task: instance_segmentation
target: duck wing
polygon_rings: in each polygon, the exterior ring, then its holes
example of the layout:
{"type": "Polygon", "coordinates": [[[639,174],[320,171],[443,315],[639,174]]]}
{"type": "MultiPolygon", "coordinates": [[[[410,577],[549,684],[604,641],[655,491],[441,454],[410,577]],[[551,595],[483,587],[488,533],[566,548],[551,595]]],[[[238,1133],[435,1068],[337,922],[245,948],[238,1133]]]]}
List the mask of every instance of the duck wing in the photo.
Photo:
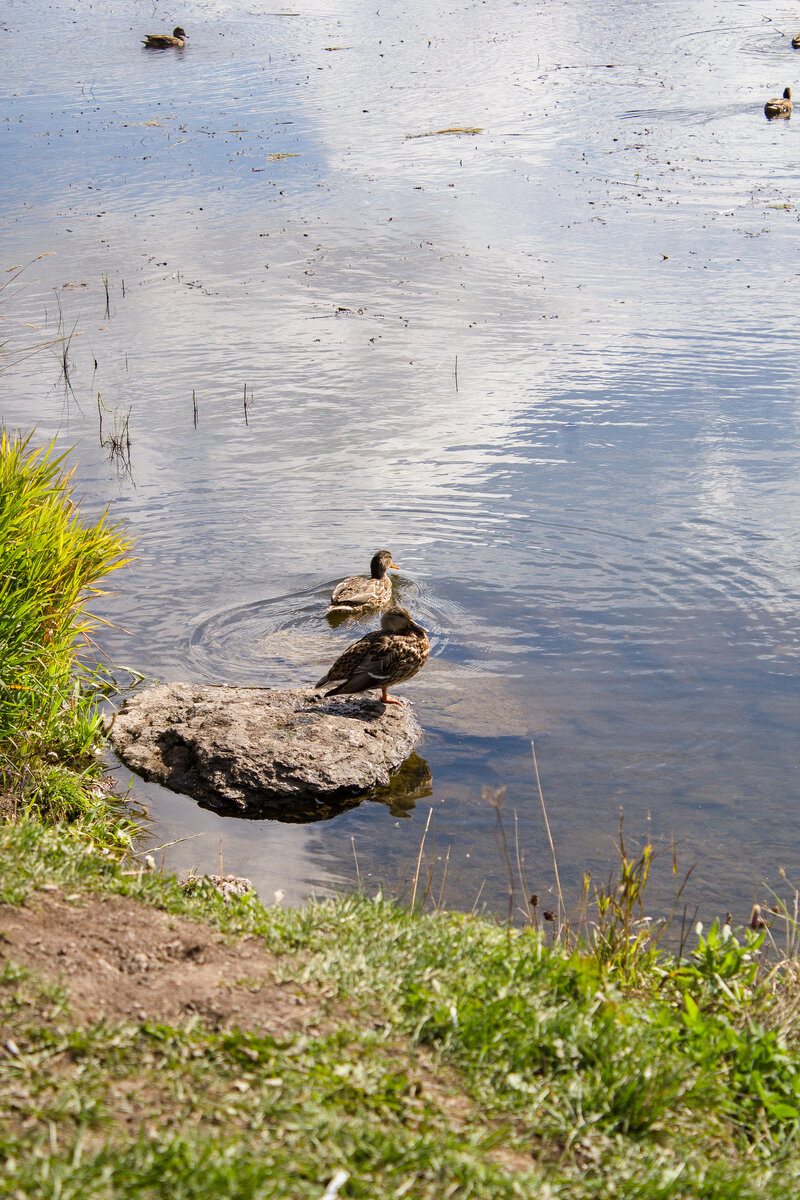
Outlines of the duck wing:
{"type": "Polygon", "coordinates": [[[338,605],[358,606],[373,603],[380,598],[381,589],[378,585],[384,581],[366,577],[348,577],[335,587],[331,596],[331,604],[338,605]]]}
{"type": "Polygon", "coordinates": [[[326,694],[330,695],[359,692],[373,688],[382,688],[397,680],[398,676],[405,677],[404,642],[396,636],[379,631],[368,635],[346,649],[334,663],[326,675],[314,686],[319,687],[331,682],[341,681],[338,686],[326,694]]]}
{"type": "Polygon", "coordinates": [[[365,577],[348,577],[338,584],[334,589],[331,595],[331,602],[335,604],[348,604],[363,603],[369,595],[369,585],[372,581],[365,577]]]}

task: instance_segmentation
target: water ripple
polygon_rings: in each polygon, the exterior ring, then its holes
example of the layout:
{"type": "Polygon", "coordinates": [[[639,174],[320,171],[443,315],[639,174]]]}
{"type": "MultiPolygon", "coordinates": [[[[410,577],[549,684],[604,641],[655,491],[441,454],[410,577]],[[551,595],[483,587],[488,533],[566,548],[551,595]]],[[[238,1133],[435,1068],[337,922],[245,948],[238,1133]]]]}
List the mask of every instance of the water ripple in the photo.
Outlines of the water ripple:
{"type": "MultiPolygon", "coordinates": [[[[348,644],[380,626],[380,616],[374,612],[336,620],[325,616],[331,591],[337,580],[332,580],[307,589],[218,611],[199,619],[189,638],[190,659],[206,679],[220,682],[282,686],[308,686],[348,644]]],[[[393,602],[405,604],[428,632],[433,657],[452,652],[452,630],[459,615],[457,606],[437,597],[433,590],[399,577],[394,586],[393,602]]]]}

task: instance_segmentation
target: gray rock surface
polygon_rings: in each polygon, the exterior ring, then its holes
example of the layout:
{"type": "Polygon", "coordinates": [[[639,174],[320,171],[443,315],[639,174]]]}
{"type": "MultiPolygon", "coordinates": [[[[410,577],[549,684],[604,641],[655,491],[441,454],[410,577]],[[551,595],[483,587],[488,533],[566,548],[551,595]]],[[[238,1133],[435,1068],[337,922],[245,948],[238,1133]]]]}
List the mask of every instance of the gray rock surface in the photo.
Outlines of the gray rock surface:
{"type": "Polygon", "coordinates": [[[398,707],[360,696],[328,698],[313,689],[284,690],[173,683],[158,685],[127,698],[109,727],[110,738],[117,755],[135,772],[216,809],[300,821],[323,819],[359,802],[371,789],[388,786],[392,772],[406,760],[422,732],[409,707],[398,707]]]}

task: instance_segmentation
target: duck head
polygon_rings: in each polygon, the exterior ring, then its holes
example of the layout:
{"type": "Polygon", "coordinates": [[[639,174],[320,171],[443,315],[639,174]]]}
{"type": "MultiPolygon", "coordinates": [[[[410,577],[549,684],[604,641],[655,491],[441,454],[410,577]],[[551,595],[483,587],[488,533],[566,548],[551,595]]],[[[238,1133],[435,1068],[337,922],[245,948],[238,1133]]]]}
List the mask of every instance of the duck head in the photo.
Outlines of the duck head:
{"type": "Polygon", "coordinates": [[[391,552],[387,550],[381,550],[374,555],[371,561],[370,566],[371,577],[377,579],[383,578],[388,568],[399,569],[393,561],[391,552]]]}
{"type": "Polygon", "coordinates": [[[388,609],[381,615],[381,632],[392,634],[404,634],[413,633],[419,636],[426,636],[426,631],[412,619],[407,609],[398,605],[388,609]]]}

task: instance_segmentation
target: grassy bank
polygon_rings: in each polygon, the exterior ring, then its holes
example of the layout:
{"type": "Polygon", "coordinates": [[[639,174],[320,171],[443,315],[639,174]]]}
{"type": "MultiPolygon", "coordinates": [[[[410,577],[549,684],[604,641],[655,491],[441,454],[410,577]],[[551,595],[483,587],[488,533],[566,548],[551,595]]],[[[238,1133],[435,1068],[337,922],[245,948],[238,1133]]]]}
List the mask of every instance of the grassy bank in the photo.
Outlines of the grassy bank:
{"type": "Polygon", "coordinates": [[[16,811],[38,810],[43,816],[73,820],[83,815],[91,822],[103,811],[95,801],[102,777],[97,755],[101,723],[93,702],[103,682],[98,667],[85,665],[93,660],[91,634],[97,623],[86,609],[104,577],[125,563],[129,544],[119,530],[101,518],[93,524],[83,521],[74,500],[70,474],[64,471],[62,459],[4,431],[0,435],[0,792],[16,811]]]}
{"type": "Polygon", "coordinates": [[[549,945],[544,934],[458,913],[415,914],[361,893],[284,912],[249,896],[226,903],[210,885],[187,892],[175,878],[142,871],[129,850],[132,827],[99,786],[99,728],[92,706],[93,676],[73,660],[90,635],[84,597],[128,552],[119,530],[80,522],[58,462],[4,439],[0,469],[1,654],[2,670],[0,750],[4,802],[0,839],[0,1195],[54,1198],[158,1197],[369,1198],[517,1197],[782,1198],[800,1192],[800,1062],[795,963],[766,958],[770,935],[711,927],[682,960],[661,952],[630,913],[642,872],[626,860],[620,883],[570,945],[549,945]],[[192,1003],[176,1016],[174,995],[202,996],[214,1004],[192,1003]]]}

